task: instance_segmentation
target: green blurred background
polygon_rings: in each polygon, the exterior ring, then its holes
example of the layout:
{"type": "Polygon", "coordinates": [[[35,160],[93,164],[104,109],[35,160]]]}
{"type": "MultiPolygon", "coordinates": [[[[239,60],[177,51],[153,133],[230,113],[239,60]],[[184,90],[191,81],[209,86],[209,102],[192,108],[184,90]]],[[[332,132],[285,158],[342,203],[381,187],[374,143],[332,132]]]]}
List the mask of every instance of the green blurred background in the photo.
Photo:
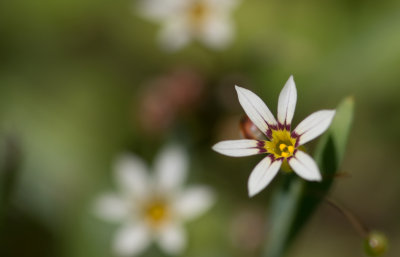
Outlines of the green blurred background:
{"type": "MultiPolygon", "coordinates": [[[[344,96],[353,95],[356,103],[355,118],[343,169],[347,176],[337,178],[332,196],[349,208],[370,227],[384,231],[390,240],[390,249],[386,256],[397,256],[400,252],[400,175],[399,171],[400,115],[400,2],[396,0],[376,1],[368,0],[280,1],[244,0],[235,12],[236,38],[227,50],[216,52],[195,43],[177,53],[165,53],[160,48],[155,36],[160,26],[140,18],[135,8],[135,1],[69,0],[15,0],[0,2],[0,116],[2,197],[0,235],[0,257],[47,256],[112,256],[109,244],[117,227],[98,220],[91,211],[92,202],[100,192],[116,187],[112,179],[112,162],[121,151],[132,151],[151,163],[158,150],[168,142],[177,141],[186,146],[191,154],[191,172],[188,183],[204,183],[213,186],[218,194],[218,203],[205,215],[188,225],[189,246],[182,256],[258,256],[264,240],[268,239],[264,232],[267,204],[276,182],[251,200],[247,196],[247,178],[260,157],[233,159],[213,153],[210,146],[220,140],[239,138],[238,121],[243,114],[233,86],[237,84],[253,90],[275,111],[279,92],[290,75],[294,75],[298,91],[298,100],[294,125],[315,110],[335,107],[344,96]],[[172,108],[167,97],[177,97],[183,101],[172,108]],[[167,109],[154,110],[154,102],[159,103],[167,109]]],[[[322,204],[290,250],[288,256],[363,256],[362,240],[341,214],[327,205],[322,204]]],[[[163,256],[156,246],[143,256],[163,256]]]]}

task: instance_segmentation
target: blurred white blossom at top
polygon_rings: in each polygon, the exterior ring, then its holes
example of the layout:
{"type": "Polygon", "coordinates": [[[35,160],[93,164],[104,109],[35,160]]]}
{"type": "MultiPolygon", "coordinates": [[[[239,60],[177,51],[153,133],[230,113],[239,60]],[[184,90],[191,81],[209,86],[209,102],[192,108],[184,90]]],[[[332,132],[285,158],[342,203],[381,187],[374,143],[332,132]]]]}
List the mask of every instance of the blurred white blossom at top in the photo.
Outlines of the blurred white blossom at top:
{"type": "Polygon", "coordinates": [[[129,154],[121,156],[115,163],[115,178],[119,191],[102,194],[95,203],[94,208],[95,214],[104,220],[121,224],[115,236],[113,243],[113,251],[120,256],[132,256],[140,254],[149,246],[152,241],[156,242],[163,251],[171,255],[176,255],[182,252],[186,245],[187,238],[183,226],[184,222],[194,219],[206,211],[213,204],[215,197],[211,189],[205,186],[198,186],[184,187],[183,183],[186,177],[188,160],[187,156],[183,149],[178,146],[171,146],[166,147],[156,158],[153,176],[149,176],[146,164],[137,156],[129,154]]]}
{"type": "Polygon", "coordinates": [[[232,41],[234,33],[234,27],[231,15],[232,10],[237,6],[238,0],[141,0],[139,7],[139,11],[142,16],[154,21],[163,24],[159,36],[163,47],[167,50],[173,51],[181,48],[188,44],[191,40],[196,39],[212,49],[223,49],[232,41]]]}

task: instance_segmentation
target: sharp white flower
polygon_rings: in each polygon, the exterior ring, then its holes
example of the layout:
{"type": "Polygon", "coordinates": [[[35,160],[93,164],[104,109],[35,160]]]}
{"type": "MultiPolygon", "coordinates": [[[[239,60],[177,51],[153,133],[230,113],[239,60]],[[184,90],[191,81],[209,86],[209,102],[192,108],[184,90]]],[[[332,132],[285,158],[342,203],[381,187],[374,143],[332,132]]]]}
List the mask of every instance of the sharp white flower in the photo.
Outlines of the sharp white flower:
{"type": "Polygon", "coordinates": [[[268,155],[253,169],[248,181],[248,186],[249,196],[251,197],[258,193],[266,187],[276,175],[283,164],[287,163],[296,174],[306,180],[313,181],[321,181],[321,177],[319,169],[315,162],[308,154],[304,152],[300,146],[321,135],[330,125],[335,114],[335,110],[324,110],[318,111],[310,115],[306,118],[291,132],[291,123],[295,110],[297,98],[297,92],[293,76],[291,76],[281,91],[278,102],[278,108],[277,121],[266,105],[259,97],[249,90],[237,86],[235,87],[238,94],[239,101],[247,115],[251,120],[266,136],[269,140],[232,140],[219,142],[213,146],[213,150],[225,155],[236,157],[253,155],[264,153],[268,155]]]}
{"type": "Polygon", "coordinates": [[[211,189],[205,186],[192,186],[184,189],[183,185],[187,170],[187,157],[182,149],[177,146],[167,146],[156,159],[153,176],[149,176],[147,167],[141,159],[133,155],[123,155],[116,161],[115,170],[115,178],[119,188],[118,193],[106,193],[99,197],[95,203],[94,210],[96,215],[108,221],[122,223],[117,232],[113,244],[114,252],[121,256],[131,256],[139,254],[147,248],[152,241],[156,242],[162,250],[171,255],[179,254],[186,246],[186,236],[183,227],[184,222],[194,219],[207,210],[213,203],[215,199],[214,194],[211,189]]]}
{"type": "Polygon", "coordinates": [[[168,50],[176,50],[183,47],[193,39],[199,40],[210,48],[219,49],[225,48],[232,40],[234,32],[233,22],[230,15],[232,11],[237,4],[237,0],[143,0],[140,5],[140,9],[141,15],[151,20],[162,23],[162,28],[159,35],[162,44],[168,50]]]}

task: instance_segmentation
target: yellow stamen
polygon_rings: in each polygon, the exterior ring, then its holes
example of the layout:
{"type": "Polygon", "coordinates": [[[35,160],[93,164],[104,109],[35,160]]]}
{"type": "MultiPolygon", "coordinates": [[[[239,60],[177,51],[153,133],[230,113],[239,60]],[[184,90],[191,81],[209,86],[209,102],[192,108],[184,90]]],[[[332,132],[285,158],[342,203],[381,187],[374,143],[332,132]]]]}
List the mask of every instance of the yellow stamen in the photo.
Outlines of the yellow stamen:
{"type": "Polygon", "coordinates": [[[289,153],[287,152],[283,152],[282,151],[281,156],[285,158],[289,157],[289,153]]]}
{"type": "Polygon", "coordinates": [[[297,139],[292,137],[290,131],[283,129],[284,130],[277,129],[279,130],[272,130],[271,140],[269,141],[265,141],[265,149],[267,153],[271,154],[276,158],[283,158],[287,159],[293,155],[296,149],[295,144],[296,146],[296,141],[297,139]]]}
{"type": "Polygon", "coordinates": [[[144,214],[149,223],[153,226],[157,226],[164,222],[168,215],[168,209],[166,205],[163,201],[162,201],[157,200],[152,202],[145,207],[144,214]]]}
{"type": "Polygon", "coordinates": [[[199,2],[193,4],[193,7],[190,8],[189,13],[190,18],[194,25],[198,25],[204,21],[208,13],[208,9],[207,6],[199,1],[199,2]]]}

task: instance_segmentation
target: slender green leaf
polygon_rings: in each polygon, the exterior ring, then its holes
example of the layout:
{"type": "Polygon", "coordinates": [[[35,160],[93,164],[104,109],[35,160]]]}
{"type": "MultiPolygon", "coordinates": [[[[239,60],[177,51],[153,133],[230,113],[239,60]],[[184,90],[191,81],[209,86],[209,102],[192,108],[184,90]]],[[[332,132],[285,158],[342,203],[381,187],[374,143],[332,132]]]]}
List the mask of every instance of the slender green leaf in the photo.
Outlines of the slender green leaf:
{"type": "Polygon", "coordinates": [[[269,257],[279,257],[283,256],[293,240],[301,229],[309,219],[316,208],[330,190],[336,174],[344,157],[348,137],[353,119],[354,105],[353,98],[349,97],[344,100],[337,108],[335,117],[330,128],[320,140],[315,152],[314,157],[319,166],[324,180],[320,183],[304,181],[296,176],[287,176],[282,186],[274,196],[271,205],[271,209],[269,217],[271,227],[269,231],[267,244],[265,249],[264,256],[269,257]]]}

